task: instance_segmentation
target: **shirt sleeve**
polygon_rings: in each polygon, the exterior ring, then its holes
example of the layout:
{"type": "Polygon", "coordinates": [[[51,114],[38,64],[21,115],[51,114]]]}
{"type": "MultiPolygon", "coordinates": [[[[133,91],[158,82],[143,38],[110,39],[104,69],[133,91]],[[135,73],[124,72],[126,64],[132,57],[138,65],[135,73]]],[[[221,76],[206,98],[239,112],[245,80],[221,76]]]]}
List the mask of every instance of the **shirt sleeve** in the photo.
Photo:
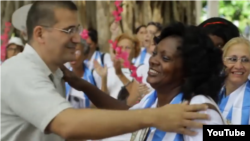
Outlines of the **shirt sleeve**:
{"type": "Polygon", "coordinates": [[[3,88],[4,94],[3,98],[8,105],[15,114],[33,125],[37,128],[44,132],[49,123],[61,112],[66,109],[71,107],[70,103],[59,93],[57,91],[54,85],[46,75],[38,70],[29,71],[29,70],[24,71],[20,71],[15,74],[9,75],[8,83],[12,83],[12,88],[7,87],[3,88]]]}
{"type": "MultiPolygon", "coordinates": [[[[197,122],[206,123],[204,124],[211,125],[221,125],[223,124],[223,120],[221,118],[220,114],[216,111],[212,109],[209,109],[204,111],[198,112],[201,113],[208,114],[211,119],[209,120],[194,120],[197,122]]],[[[197,135],[193,136],[189,136],[185,135],[184,137],[184,141],[202,141],[203,139],[203,129],[190,129],[193,131],[197,132],[197,135]]],[[[211,103],[212,105],[211,100],[210,100],[204,96],[197,96],[195,97],[191,100],[190,104],[194,104],[211,103]]]]}

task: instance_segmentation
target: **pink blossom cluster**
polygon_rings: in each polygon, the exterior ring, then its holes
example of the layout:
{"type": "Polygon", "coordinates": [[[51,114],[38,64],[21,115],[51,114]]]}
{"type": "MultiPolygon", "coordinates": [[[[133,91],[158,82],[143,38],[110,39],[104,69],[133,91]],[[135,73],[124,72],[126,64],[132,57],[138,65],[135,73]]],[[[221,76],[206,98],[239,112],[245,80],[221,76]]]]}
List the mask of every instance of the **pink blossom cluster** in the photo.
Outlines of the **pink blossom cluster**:
{"type": "Polygon", "coordinates": [[[88,36],[89,38],[88,34],[88,30],[84,29],[81,34],[81,36],[80,34],[81,38],[87,40],[88,36]]]}
{"type": "Polygon", "coordinates": [[[115,3],[116,9],[117,10],[113,11],[113,15],[115,19],[116,23],[117,22],[121,21],[122,17],[121,16],[122,11],[123,13],[122,2],[121,0],[116,0],[115,3]]]}
{"type": "Polygon", "coordinates": [[[131,71],[132,72],[131,77],[132,77],[138,81],[140,83],[142,83],[142,77],[138,77],[137,74],[137,67],[133,66],[135,65],[130,64],[129,59],[128,61],[129,54],[127,52],[123,51],[122,52],[122,48],[118,46],[117,45],[117,41],[115,41],[109,40],[109,42],[112,46],[113,50],[117,51],[116,52],[116,59],[120,59],[124,60],[123,66],[126,68],[129,68],[131,71]]]}
{"type": "Polygon", "coordinates": [[[4,61],[6,53],[6,47],[8,43],[8,34],[10,30],[11,24],[10,22],[6,22],[5,25],[4,34],[0,37],[2,41],[1,42],[1,60],[4,61]]]}

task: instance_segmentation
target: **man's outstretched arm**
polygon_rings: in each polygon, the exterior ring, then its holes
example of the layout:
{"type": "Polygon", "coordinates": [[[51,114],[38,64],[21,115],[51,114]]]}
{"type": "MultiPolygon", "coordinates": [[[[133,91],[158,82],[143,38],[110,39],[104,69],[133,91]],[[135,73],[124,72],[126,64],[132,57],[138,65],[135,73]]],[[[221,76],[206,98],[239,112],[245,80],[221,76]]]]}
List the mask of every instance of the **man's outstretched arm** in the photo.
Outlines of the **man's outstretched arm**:
{"type": "Polygon", "coordinates": [[[143,128],[150,127],[155,127],[158,129],[169,132],[176,132],[189,135],[194,135],[194,132],[188,130],[186,127],[202,128],[202,123],[197,123],[190,120],[195,119],[207,119],[207,115],[204,114],[192,113],[194,111],[206,109],[206,105],[194,105],[188,106],[184,104],[180,104],[176,105],[168,105],[161,108],[152,109],[136,110],[125,111],[113,110],[84,109],[67,109],[63,111],[54,118],[46,130],[59,135],[66,139],[100,139],[118,135],[136,131],[143,128]]]}
{"type": "Polygon", "coordinates": [[[99,89],[95,86],[84,80],[78,77],[72,72],[67,69],[63,64],[61,67],[60,67],[64,74],[64,79],[74,88],[85,93],[94,105],[99,108],[104,109],[124,110],[128,110],[130,107],[124,103],[115,99],[109,95],[99,89]]]}

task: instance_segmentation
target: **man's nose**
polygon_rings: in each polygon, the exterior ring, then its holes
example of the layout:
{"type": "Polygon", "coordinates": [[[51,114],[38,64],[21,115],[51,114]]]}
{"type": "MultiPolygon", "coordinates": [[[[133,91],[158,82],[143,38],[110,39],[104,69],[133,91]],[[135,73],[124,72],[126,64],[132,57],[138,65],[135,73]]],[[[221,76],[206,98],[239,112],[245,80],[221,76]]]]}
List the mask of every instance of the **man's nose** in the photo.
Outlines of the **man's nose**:
{"type": "Polygon", "coordinates": [[[72,39],[73,42],[76,43],[80,43],[81,37],[79,34],[75,34],[72,39]]]}

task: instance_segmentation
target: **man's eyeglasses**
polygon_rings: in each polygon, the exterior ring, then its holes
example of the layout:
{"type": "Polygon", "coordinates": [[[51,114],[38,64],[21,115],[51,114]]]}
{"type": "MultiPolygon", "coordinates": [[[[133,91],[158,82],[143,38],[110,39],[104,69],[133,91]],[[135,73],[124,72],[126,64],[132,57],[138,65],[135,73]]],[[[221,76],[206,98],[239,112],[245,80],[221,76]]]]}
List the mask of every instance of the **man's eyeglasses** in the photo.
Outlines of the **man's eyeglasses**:
{"type": "Polygon", "coordinates": [[[72,27],[68,29],[63,29],[55,28],[48,26],[42,26],[46,28],[51,28],[65,33],[72,36],[72,35],[77,34],[79,35],[81,31],[80,25],[77,25],[79,26],[72,27]]]}
{"type": "Polygon", "coordinates": [[[234,64],[238,62],[239,59],[241,63],[244,64],[248,64],[250,61],[248,58],[244,57],[240,58],[234,57],[225,57],[225,60],[227,63],[234,64]]]}

